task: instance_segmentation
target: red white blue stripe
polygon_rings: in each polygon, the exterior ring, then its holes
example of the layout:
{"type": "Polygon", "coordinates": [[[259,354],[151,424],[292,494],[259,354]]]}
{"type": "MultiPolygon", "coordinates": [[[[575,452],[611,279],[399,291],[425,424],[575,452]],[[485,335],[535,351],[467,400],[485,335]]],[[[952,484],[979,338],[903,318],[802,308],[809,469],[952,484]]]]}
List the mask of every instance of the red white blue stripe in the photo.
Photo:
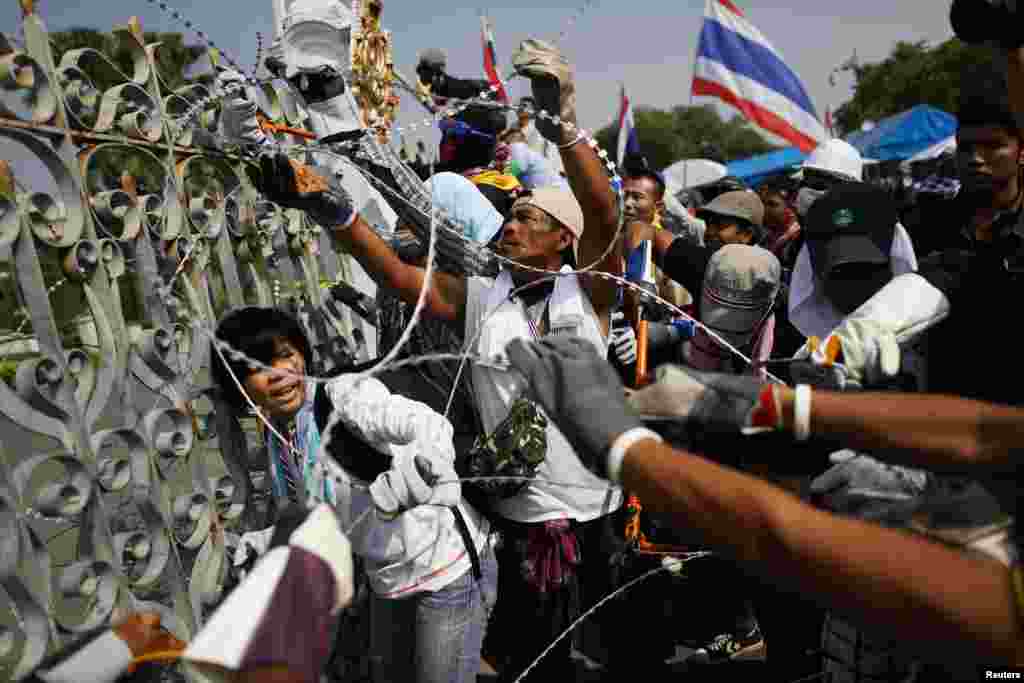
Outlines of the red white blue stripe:
{"type": "Polygon", "coordinates": [[[808,153],[827,138],[827,134],[801,81],[771,44],[744,16],[732,0],[707,0],[704,23],[698,49],[692,90],[693,94],[718,98],[743,113],[754,125],[808,153]]]}
{"type": "Polygon", "coordinates": [[[637,134],[631,102],[623,85],[621,92],[621,100],[619,116],[619,128],[617,152],[617,161],[619,168],[623,166],[626,156],[640,153],[640,149],[637,134]]]}
{"type": "Polygon", "coordinates": [[[481,15],[484,67],[490,84],[497,87],[497,92],[496,94],[498,101],[508,103],[508,97],[503,83],[498,72],[495,42],[493,31],[487,17],[481,15]]]}

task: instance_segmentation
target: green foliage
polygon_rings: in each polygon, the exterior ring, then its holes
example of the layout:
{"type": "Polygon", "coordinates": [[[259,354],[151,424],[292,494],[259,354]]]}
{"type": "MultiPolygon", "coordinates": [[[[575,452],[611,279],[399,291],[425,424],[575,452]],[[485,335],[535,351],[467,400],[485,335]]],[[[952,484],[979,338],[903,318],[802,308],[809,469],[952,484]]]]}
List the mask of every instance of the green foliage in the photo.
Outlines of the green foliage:
{"type": "Polygon", "coordinates": [[[9,359],[2,359],[0,362],[0,380],[11,386],[13,386],[16,373],[20,361],[9,359]]]}
{"type": "Polygon", "coordinates": [[[925,104],[956,114],[962,76],[977,70],[990,70],[994,66],[995,54],[990,48],[968,45],[954,38],[932,48],[925,43],[898,42],[888,58],[876,63],[859,64],[852,60],[844,69],[852,72],[856,83],[854,97],[835,112],[835,121],[842,134],[860,129],[865,121],[877,121],[921,104],[925,104]]]}
{"type": "MultiPolygon", "coordinates": [[[[206,53],[206,48],[198,45],[186,45],[182,33],[168,33],[146,32],[144,36],[144,44],[161,43],[156,52],[157,67],[166,87],[173,90],[194,82],[206,82],[209,77],[204,75],[196,78],[190,76],[189,71],[206,53]]],[[[129,75],[133,72],[130,52],[113,34],[86,27],[75,27],[68,30],[51,33],[50,38],[56,64],[66,52],[74,49],[91,48],[100,51],[106,56],[125,74],[129,75]]],[[[89,73],[97,88],[102,92],[124,81],[107,69],[97,68],[89,73]]]]}
{"type": "MultiPolygon", "coordinates": [[[[689,158],[710,158],[723,163],[771,151],[776,148],[768,142],[738,114],[726,122],[712,105],[698,106],[678,106],[670,110],[640,108],[635,113],[638,140],[643,154],[653,168],[662,169],[676,161],[689,158]]],[[[600,129],[596,138],[605,149],[613,150],[617,148],[618,123],[600,129]]]]}

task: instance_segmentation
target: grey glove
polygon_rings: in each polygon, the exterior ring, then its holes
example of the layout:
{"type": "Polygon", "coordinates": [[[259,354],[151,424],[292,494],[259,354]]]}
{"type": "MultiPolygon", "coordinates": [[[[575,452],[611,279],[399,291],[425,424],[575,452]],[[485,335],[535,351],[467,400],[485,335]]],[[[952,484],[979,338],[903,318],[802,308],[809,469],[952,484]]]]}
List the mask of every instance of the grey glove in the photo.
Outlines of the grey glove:
{"type": "Polygon", "coordinates": [[[1015,49],[1024,46],[1024,15],[1021,11],[1021,3],[1016,0],[954,0],[950,12],[950,21],[955,35],[965,43],[976,44],[993,41],[1008,49],[1015,49]]]}
{"type": "Polygon", "coordinates": [[[641,420],[626,403],[624,388],[616,372],[592,344],[579,338],[557,337],[528,343],[521,339],[511,341],[506,350],[511,366],[524,375],[531,395],[569,441],[581,461],[598,476],[608,478],[607,456],[616,439],[627,431],[643,426],[641,420]]]}
{"type": "Polygon", "coordinates": [[[681,421],[695,423],[716,431],[734,432],[750,430],[754,409],[759,405],[761,393],[765,386],[758,378],[751,376],[699,372],[681,365],[665,365],[658,368],[655,383],[632,394],[629,401],[634,410],[645,416],[677,418],[681,421]]]}
{"type": "Polygon", "coordinates": [[[316,222],[325,228],[347,227],[357,218],[351,197],[342,186],[334,173],[308,166],[304,167],[301,180],[293,164],[284,153],[273,154],[263,154],[260,158],[260,173],[250,172],[250,178],[257,189],[271,201],[283,207],[303,210],[316,222]]]}
{"type": "Polygon", "coordinates": [[[868,456],[844,449],[830,456],[831,468],[811,482],[811,494],[822,497],[825,507],[833,511],[850,514],[865,513],[894,502],[907,501],[924,493],[929,478],[925,472],[886,464],[868,456]]]}
{"type": "Polygon", "coordinates": [[[237,71],[226,68],[218,73],[215,86],[217,93],[222,97],[221,123],[223,134],[231,141],[237,144],[262,146],[267,140],[266,135],[260,127],[256,116],[258,108],[255,102],[250,98],[245,86],[245,77],[237,71]]]}
{"type": "MultiPolygon", "coordinates": [[[[521,43],[519,48],[513,56],[513,64],[517,73],[531,80],[533,97],[540,109],[557,116],[564,122],[576,125],[576,97],[573,73],[570,65],[556,47],[543,41],[530,39],[521,43]]],[[[538,118],[535,125],[540,133],[547,139],[558,145],[572,141],[576,134],[575,127],[571,131],[555,125],[549,121],[538,118]]]]}

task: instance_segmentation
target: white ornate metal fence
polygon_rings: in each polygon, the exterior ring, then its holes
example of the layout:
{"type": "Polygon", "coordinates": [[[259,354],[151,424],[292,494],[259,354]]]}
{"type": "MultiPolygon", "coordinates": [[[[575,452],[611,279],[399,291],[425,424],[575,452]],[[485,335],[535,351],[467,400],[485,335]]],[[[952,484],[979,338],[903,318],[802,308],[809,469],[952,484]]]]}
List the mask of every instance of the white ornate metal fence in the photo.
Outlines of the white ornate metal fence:
{"type": "MultiPolygon", "coordinates": [[[[241,423],[218,409],[207,387],[208,340],[197,332],[194,322],[214,323],[223,310],[248,303],[291,305],[302,315],[322,359],[352,352],[348,311],[324,308],[324,283],[346,276],[347,262],[303,215],[261,200],[246,180],[243,159],[216,137],[218,110],[214,99],[186,126],[182,117],[211,94],[200,84],[169,90],[157,70],[158,45],[145,45],[138,20],[113,29],[132,57],[133,73],[122,73],[106,55],[87,49],[69,51],[56,63],[47,32],[29,0],[22,0],[24,46],[0,45],[0,208],[0,542],[0,681],[17,677],[79,632],[107,623],[116,607],[158,609],[175,635],[187,640],[197,630],[229,578],[231,546],[237,533],[265,525],[259,477],[249,476],[263,465],[255,424],[241,423]],[[118,84],[100,93],[94,84],[96,70],[117,74],[118,84]]],[[[268,120],[287,129],[302,129],[306,116],[286,88],[267,82],[261,107],[268,120]]],[[[278,142],[301,142],[303,137],[278,130],[278,142]]]]}

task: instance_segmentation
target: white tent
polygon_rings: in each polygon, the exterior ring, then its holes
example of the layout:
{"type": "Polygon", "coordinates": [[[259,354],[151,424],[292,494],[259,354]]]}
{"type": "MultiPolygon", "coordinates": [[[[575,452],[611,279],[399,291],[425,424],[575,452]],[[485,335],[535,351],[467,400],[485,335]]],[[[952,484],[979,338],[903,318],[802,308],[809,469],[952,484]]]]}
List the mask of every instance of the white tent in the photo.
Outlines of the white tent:
{"type": "Polygon", "coordinates": [[[667,167],[662,172],[666,182],[667,194],[672,195],[681,190],[717,181],[726,176],[728,172],[726,166],[706,159],[688,159],[678,161],[667,167]]]}

